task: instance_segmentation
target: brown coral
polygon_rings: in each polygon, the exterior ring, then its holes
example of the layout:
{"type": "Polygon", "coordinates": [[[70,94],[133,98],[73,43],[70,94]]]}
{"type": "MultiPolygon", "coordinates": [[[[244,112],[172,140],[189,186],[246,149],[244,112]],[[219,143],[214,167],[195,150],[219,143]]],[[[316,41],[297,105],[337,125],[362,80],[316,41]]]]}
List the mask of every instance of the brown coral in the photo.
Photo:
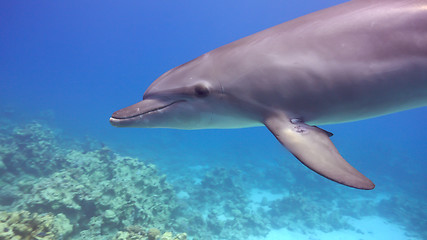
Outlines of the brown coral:
{"type": "Polygon", "coordinates": [[[64,215],[55,216],[51,214],[46,214],[40,215],[36,213],[31,213],[27,211],[22,211],[18,212],[0,212],[0,239],[5,240],[12,240],[21,239],[25,240],[29,239],[46,240],[53,240],[68,235],[72,231],[72,227],[69,223],[68,219],[66,219],[64,215]]]}

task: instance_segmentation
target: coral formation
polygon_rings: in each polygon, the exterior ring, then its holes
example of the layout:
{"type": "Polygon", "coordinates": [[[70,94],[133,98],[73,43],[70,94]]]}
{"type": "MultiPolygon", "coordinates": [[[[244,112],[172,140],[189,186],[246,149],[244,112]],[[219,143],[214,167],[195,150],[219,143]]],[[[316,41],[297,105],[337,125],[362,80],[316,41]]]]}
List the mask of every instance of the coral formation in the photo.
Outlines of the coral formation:
{"type": "MultiPolygon", "coordinates": [[[[176,183],[179,198],[183,206],[176,218],[174,229],[183,229],[196,239],[242,239],[252,236],[262,237],[266,235],[270,229],[279,229],[285,227],[291,230],[308,233],[319,230],[325,232],[335,231],[341,229],[355,230],[348,222],[347,216],[354,216],[358,217],[373,214],[374,205],[366,201],[353,204],[339,197],[337,192],[331,191],[335,195],[332,201],[318,194],[315,189],[298,188],[287,188],[291,190],[276,194],[278,198],[270,199],[265,198],[255,205],[251,198],[249,189],[256,187],[245,175],[251,170],[248,166],[246,174],[234,169],[214,168],[210,170],[195,184],[190,181],[181,181],[176,183]],[[337,204],[341,204],[339,209],[337,204]]],[[[256,168],[251,168],[258,173],[249,173],[254,175],[266,173],[259,172],[256,168]]],[[[259,175],[259,179],[267,177],[259,175]]],[[[286,174],[283,178],[290,178],[286,174]]]]}
{"type": "Polygon", "coordinates": [[[73,228],[69,221],[64,214],[59,214],[55,216],[51,214],[43,214],[31,213],[27,211],[21,211],[19,212],[0,212],[0,239],[5,240],[18,240],[22,239],[41,240],[54,240],[63,238],[70,234],[73,228]]]}
{"type": "Polygon", "coordinates": [[[3,169],[7,170],[9,173],[20,174],[24,173],[39,176],[51,173],[57,170],[63,162],[56,158],[60,157],[57,155],[60,150],[57,144],[54,133],[51,129],[44,126],[37,122],[33,122],[22,127],[15,127],[9,138],[3,139],[1,146],[0,147],[0,158],[4,165],[3,169]]]}
{"type": "Polygon", "coordinates": [[[160,230],[155,228],[152,228],[145,232],[141,226],[134,225],[128,227],[123,231],[119,231],[113,239],[114,240],[186,240],[187,238],[187,234],[185,233],[180,233],[176,235],[175,235],[171,232],[166,232],[162,234],[160,230]]]}
{"type": "Polygon", "coordinates": [[[71,151],[64,158],[73,167],[54,173],[48,177],[42,178],[34,183],[28,194],[23,196],[20,208],[35,211],[58,213],[65,213],[74,224],[81,226],[89,225],[92,229],[81,229],[87,238],[89,230],[92,234],[112,234],[125,226],[140,223],[150,226],[166,229],[171,213],[176,206],[172,188],[165,183],[165,176],[158,176],[154,165],[146,165],[136,159],[123,157],[113,154],[107,147],[96,151],[84,153],[76,151],[71,151]]]}
{"type": "Polygon", "coordinates": [[[269,209],[268,214],[273,227],[278,228],[285,226],[289,229],[297,229],[303,232],[314,230],[320,230],[326,232],[328,232],[340,229],[352,229],[351,225],[348,224],[337,209],[334,207],[334,203],[332,202],[320,199],[313,199],[313,197],[307,197],[300,193],[291,191],[289,195],[277,200],[273,201],[269,204],[269,209]]]}
{"type": "Polygon", "coordinates": [[[187,232],[191,239],[215,240],[220,239],[235,240],[246,239],[250,236],[263,237],[273,228],[285,228],[308,233],[320,230],[325,232],[352,228],[347,221],[347,217],[358,218],[370,215],[379,215],[405,226],[411,231],[421,233],[421,237],[426,238],[424,220],[427,216],[425,202],[401,195],[377,201],[367,198],[358,199],[337,187],[322,191],[318,191],[318,178],[314,180],[299,167],[287,166],[282,169],[272,166],[257,167],[246,163],[235,169],[219,167],[174,168],[170,173],[173,178],[174,189],[158,171],[154,165],[145,163],[135,158],[120,156],[102,144],[89,139],[82,141],[81,146],[65,147],[64,140],[57,137],[53,130],[37,122],[33,122],[22,127],[10,123],[0,126],[0,209],[11,213],[0,212],[0,239],[40,239],[83,239],[102,240],[106,239],[125,240],[187,240],[187,234],[173,234],[167,231],[187,232]],[[266,198],[261,194],[252,194],[254,188],[268,193],[266,198]],[[293,181],[298,181],[298,187],[292,186],[293,181]]]}
{"type": "Polygon", "coordinates": [[[185,184],[181,184],[182,191],[186,191],[186,194],[181,193],[181,195],[190,195],[183,199],[183,206],[174,226],[175,229],[183,229],[196,239],[212,239],[212,235],[220,239],[245,239],[248,235],[263,236],[267,234],[269,223],[260,213],[250,207],[247,192],[243,189],[242,173],[236,170],[221,168],[214,168],[205,175],[199,184],[190,186],[185,184]]]}
{"type": "Polygon", "coordinates": [[[177,206],[173,189],[166,181],[166,177],[159,175],[154,164],[145,164],[137,159],[119,156],[106,147],[91,151],[83,151],[61,148],[53,131],[34,121],[24,127],[17,127],[1,140],[0,156],[5,166],[5,173],[0,175],[0,196],[0,210],[26,210],[36,213],[49,213],[65,215],[75,227],[71,234],[72,238],[89,239],[96,239],[100,237],[113,236],[118,230],[130,225],[139,224],[166,230],[171,224],[171,215],[177,206]]]}
{"type": "Polygon", "coordinates": [[[402,194],[391,197],[380,201],[377,208],[379,215],[383,216],[398,224],[406,226],[407,230],[417,233],[421,239],[427,239],[426,223],[427,215],[426,208],[427,210],[427,203],[424,201],[419,201],[406,196],[402,194]]]}

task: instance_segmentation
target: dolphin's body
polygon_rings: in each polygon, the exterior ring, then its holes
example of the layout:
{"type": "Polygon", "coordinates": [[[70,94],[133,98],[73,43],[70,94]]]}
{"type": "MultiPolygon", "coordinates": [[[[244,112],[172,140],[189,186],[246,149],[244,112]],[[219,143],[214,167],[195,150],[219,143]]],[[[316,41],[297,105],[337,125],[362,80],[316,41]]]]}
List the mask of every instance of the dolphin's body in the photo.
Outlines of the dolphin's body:
{"type": "Polygon", "coordinates": [[[195,129],[210,128],[239,128],[265,125],[287,149],[309,168],[332,180],[348,186],[363,189],[373,189],[375,185],[342,158],[329,138],[333,134],[311,125],[316,124],[338,123],[363,119],[427,105],[427,0],[354,0],[289,21],[218,48],[167,72],[158,78],[144,94],[143,101],[113,113],[110,121],[114,126],[131,127],[195,129]]]}

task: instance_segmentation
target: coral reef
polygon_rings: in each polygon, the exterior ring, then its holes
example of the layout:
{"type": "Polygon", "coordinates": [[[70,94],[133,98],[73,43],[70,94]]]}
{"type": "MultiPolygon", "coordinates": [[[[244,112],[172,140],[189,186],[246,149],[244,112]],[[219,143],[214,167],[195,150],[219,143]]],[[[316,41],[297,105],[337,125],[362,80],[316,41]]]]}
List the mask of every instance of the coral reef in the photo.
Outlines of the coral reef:
{"type": "Polygon", "coordinates": [[[247,192],[243,189],[242,175],[239,171],[230,169],[220,168],[214,168],[205,175],[199,184],[190,186],[187,184],[181,184],[182,207],[177,215],[176,223],[173,227],[178,230],[185,231],[196,239],[245,239],[248,235],[263,236],[267,234],[269,224],[267,220],[255,210],[250,207],[247,192]]]}
{"type": "Polygon", "coordinates": [[[106,148],[95,151],[84,153],[76,151],[69,152],[64,158],[72,168],[62,170],[34,182],[28,193],[24,195],[18,208],[38,212],[64,213],[70,219],[73,224],[80,226],[81,234],[86,237],[97,235],[113,235],[117,230],[126,226],[138,223],[166,230],[171,213],[176,206],[172,189],[165,181],[165,176],[158,176],[154,165],[146,165],[136,159],[118,156],[106,148]],[[85,230],[84,226],[91,226],[85,230]]]}
{"type": "Polygon", "coordinates": [[[19,212],[0,212],[0,239],[5,240],[18,240],[22,239],[41,240],[52,240],[61,239],[70,234],[73,228],[69,221],[64,214],[59,214],[55,216],[51,214],[43,214],[31,213],[27,211],[21,211],[19,212]]]}
{"type": "Polygon", "coordinates": [[[378,204],[377,208],[379,215],[387,218],[396,223],[404,226],[410,231],[415,233],[422,239],[427,239],[426,218],[427,220],[427,205],[426,201],[422,201],[409,197],[404,194],[397,194],[389,198],[381,200],[378,204]]]}
{"type": "Polygon", "coordinates": [[[308,197],[300,192],[291,191],[289,195],[277,200],[270,202],[269,207],[268,216],[273,227],[278,228],[286,226],[289,229],[297,229],[302,232],[305,232],[313,230],[319,230],[327,232],[343,229],[353,229],[351,225],[344,219],[338,210],[334,205],[334,202],[319,198],[314,200],[312,196],[308,197]]]}
{"type": "Polygon", "coordinates": [[[141,226],[133,225],[135,226],[131,226],[127,227],[124,231],[119,231],[113,239],[114,240],[186,240],[187,238],[187,234],[185,233],[180,233],[176,235],[175,235],[171,232],[166,232],[162,234],[161,231],[155,228],[152,228],[145,232],[141,226]]]}
{"type": "Polygon", "coordinates": [[[0,170],[0,210],[16,211],[23,210],[41,214],[50,213],[60,216],[65,215],[74,227],[73,231],[70,235],[72,239],[103,239],[114,236],[117,231],[127,226],[138,224],[165,230],[172,224],[171,215],[177,206],[173,189],[166,181],[166,177],[159,175],[154,164],[145,164],[137,159],[117,155],[105,147],[94,150],[78,150],[63,147],[53,131],[39,123],[34,122],[21,127],[15,127],[4,134],[0,133],[0,159],[2,164],[0,170]]]}
{"type": "Polygon", "coordinates": [[[38,176],[49,174],[55,171],[59,168],[63,167],[64,162],[60,158],[60,152],[54,132],[49,128],[37,122],[33,122],[22,127],[15,127],[8,137],[1,138],[0,143],[0,171],[6,171],[15,175],[28,174],[38,176]]]}
{"type": "MultiPolygon", "coordinates": [[[[339,193],[332,189],[329,194],[335,194],[333,198],[326,198],[313,189],[285,187],[281,192],[277,192],[273,198],[260,197],[259,201],[252,199],[253,195],[250,195],[250,189],[258,188],[262,190],[259,179],[267,179],[264,175],[273,172],[269,171],[262,172],[257,169],[245,166],[245,172],[233,169],[215,168],[208,170],[204,176],[194,182],[188,179],[179,179],[175,184],[181,204],[174,228],[181,231],[185,231],[196,239],[244,239],[250,236],[262,237],[266,235],[270,229],[286,228],[304,233],[311,233],[319,230],[325,232],[335,231],[340,229],[355,230],[348,222],[348,216],[359,217],[375,214],[375,204],[367,200],[357,200],[349,198],[341,197],[339,193]],[[248,173],[257,178],[253,180],[247,177],[248,173]]],[[[291,177],[285,173],[282,177],[286,179],[291,177]]],[[[191,173],[190,176],[198,176],[200,175],[191,173]]],[[[281,180],[276,175],[275,180],[281,180]]]]}
{"type": "Polygon", "coordinates": [[[187,234],[174,234],[168,231],[188,233],[192,240],[238,240],[265,236],[272,228],[286,228],[308,234],[320,230],[326,232],[342,229],[358,230],[348,224],[347,217],[358,218],[370,215],[379,215],[406,227],[408,231],[419,233],[422,238],[427,238],[425,232],[426,204],[418,199],[412,199],[402,192],[393,197],[374,200],[366,196],[355,200],[353,193],[332,187],[326,191],[318,191],[320,179],[304,173],[305,169],[290,164],[279,168],[275,165],[259,167],[246,163],[234,168],[196,166],[192,168],[175,168],[167,174],[172,176],[174,189],[159,172],[154,165],[145,163],[135,158],[120,156],[102,144],[88,138],[71,147],[51,129],[40,123],[33,122],[22,127],[9,122],[0,127],[0,211],[5,210],[11,213],[0,212],[0,239],[83,239],[102,240],[106,239],[125,240],[187,240],[187,234]],[[300,184],[291,186],[296,181],[300,184]]]}

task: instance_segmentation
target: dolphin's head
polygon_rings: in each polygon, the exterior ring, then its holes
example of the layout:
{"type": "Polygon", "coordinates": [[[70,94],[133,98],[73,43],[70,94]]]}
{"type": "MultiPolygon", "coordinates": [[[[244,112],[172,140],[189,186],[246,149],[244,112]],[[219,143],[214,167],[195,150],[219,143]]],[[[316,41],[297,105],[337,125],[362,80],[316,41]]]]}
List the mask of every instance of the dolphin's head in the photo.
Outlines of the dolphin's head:
{"type": "Polygon", "coordinates": [[[229,120],[230,112],[229,108],[222,99],[223,91],[220,82],[214,77],[212,65],[206,55],[204,55],[196,59],[173,69],[160,76],[156,81],[152,83],[145,93],[142,101],[113,113],[110,119],[111,124],[118,127],[166,128],[189,129],[216,128],[227,127],[229,120]]]}

